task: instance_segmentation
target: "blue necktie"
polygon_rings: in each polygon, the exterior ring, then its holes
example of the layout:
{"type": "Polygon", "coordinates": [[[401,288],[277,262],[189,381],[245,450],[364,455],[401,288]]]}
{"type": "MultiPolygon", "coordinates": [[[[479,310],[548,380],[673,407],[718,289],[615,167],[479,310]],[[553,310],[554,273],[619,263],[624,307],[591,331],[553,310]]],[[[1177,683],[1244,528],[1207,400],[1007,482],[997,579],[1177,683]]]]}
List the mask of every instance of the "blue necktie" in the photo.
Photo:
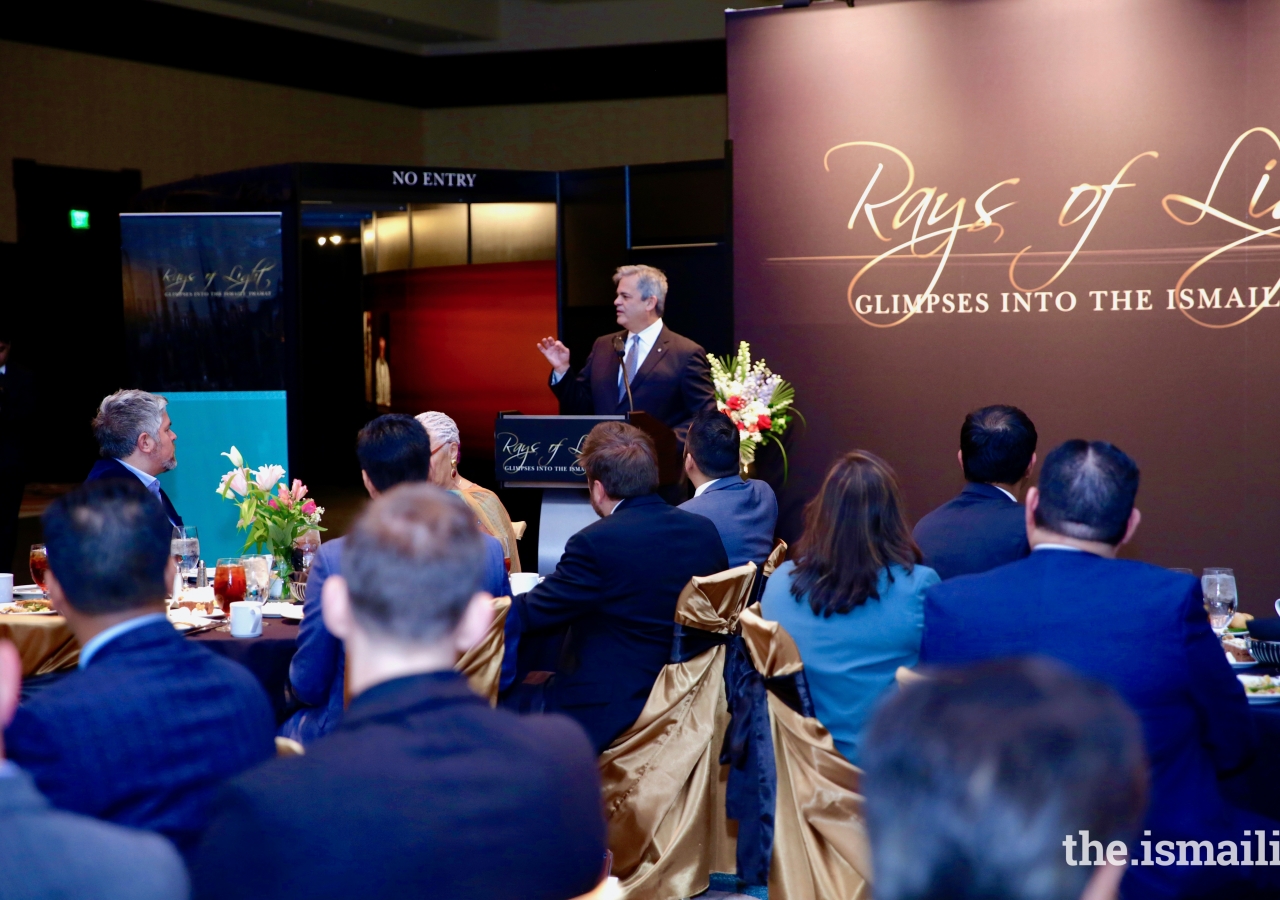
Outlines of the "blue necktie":
{"type": "Polygon", "coordinates": [[[620,378],[619,389],[619,403],[626,399],[626,387],[631,384],[634,378],[636,369],[636,360],[638,356],[638,345],[641,337],[636,333],[631,340],[624,361],[624,371],[625,383],[620,378]]]}

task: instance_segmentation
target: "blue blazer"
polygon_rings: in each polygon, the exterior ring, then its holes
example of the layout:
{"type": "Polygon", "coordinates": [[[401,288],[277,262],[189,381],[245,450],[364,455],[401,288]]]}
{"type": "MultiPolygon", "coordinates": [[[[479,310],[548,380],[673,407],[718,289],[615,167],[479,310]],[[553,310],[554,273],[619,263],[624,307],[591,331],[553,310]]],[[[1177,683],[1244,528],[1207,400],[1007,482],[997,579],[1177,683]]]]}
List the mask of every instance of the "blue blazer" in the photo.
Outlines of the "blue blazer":
{"type": "Polygon", "coordinates": [[[969,482],[959,495],[923,517],[915,527],[913,535],[924,556],[924,563],[935,570],[943,580],[962,575],[983,572],[1027,556],[1030,551],[1026,535],[1025,508],[991,485],[969,482]]]}
{"type": "MultiPolygon", "coordinates": [[[[289,676],[295,696],[303,705],[280,729],[280,733],[306,744],[334,730],[343,715],[345,667],[345,654],[342,642],[328,632],[323,623],[321,598],[324,582],[332,575],[342,575],[341,557],[346,537],[339,537],[322,544],[313,561],[309,575],[302,619],[297,636],[297,648],[290,664],[289,676]]],[[[511,591],[501,542],[485,533],[486,558],[483,590],[497,596],[509,596],[511,591]]],[[[510,678],[514,678],[515,653],[513,643],[504,659],[504,676],[510,668],[510,678]]]]}
{"type": "MultiPolygon", "coordinates": [[[[1111,686],[1130,704],[1142,722],[1151,770],[1150,801],[1144,828],[1153,830],[1152,840],[1238,840],[1230,809],[1218,791],[1218,777],[1248,764],[1256,739],[1247,699],[1207,622],[1198,579],[1135,561],[1106,559],[1089,553],[1047,549],[1032,552],[1028,558],[982,574],[948,580],[927,592],[921,662],[927,665],[961,665],[994,658],[1039,655],[1051,657],[1111,686]]],[[[1175,867],[1130,867],[1125,883],[1172,877],[1175,867]]]]}
{"type": "MultiPolygon", "coordinates": [[[[86,484],[93,481],[105,479],[119,478],[132,479],[141,483],[135,474],[130,471],[115,458],[100,458],[95,463],[85,480],[86,484]]],[[[160,487],[159,498],[172,525],[179,526],[183,525],[183,521],[165,492],[160,487]]]]}
{"type": "Polygon", "coordinates": [[[599,753],[637,720],[658,675],[670,657],[675,611],[680,593],[692,576],[713,574],[729,567],[716,527],[706,518],[672,507],[655,494],[625,500],[615,511],[571,536],[555,571],[534,589],[513,599],[513,608],[526,631],[568,627],[557,672],[545,690],[546,709],[566,713],[582,724],[599,753]]]}
{"type": "Polygon", "coordinates": [[[745,480],[735,475],[718,480],[707,488],[703,493],[680,504],[679,508],[709,518],[715,525],[726,551],[730,568],[749,562],[762,563],[772,550],[778,511],[778,503],[773,490],[766,482],[759,480],[745,480]]]}
{"type": "Polygon", "coordinates": [[[42,793],[57,807],[121,824],[161,832],[185,852],[205,829],[214,792],[224,780],[274,755],[274,710],[260,685],[248,670],[184,638],[166,621],[145,625],[114,638],[99,649],[85,668],[42,690],[20,709],[3,737],[7,756],[30,773],[42,793]]]}
{"type": "Polygon", "coordinates": [[[191,867],[195,898],[346,900],[350,898],[521,898],[525,900],[561,900],[590,892],[603,873],[606,844],[597,762],[580,727],[557,715],[522,717],[489,707],[456,672],[439,672],[399,678],[373,686],[354,699],[339,729],[309,747],[305,756],[273,761],[231,782],[218,799],[217,812],[191,867]]]}

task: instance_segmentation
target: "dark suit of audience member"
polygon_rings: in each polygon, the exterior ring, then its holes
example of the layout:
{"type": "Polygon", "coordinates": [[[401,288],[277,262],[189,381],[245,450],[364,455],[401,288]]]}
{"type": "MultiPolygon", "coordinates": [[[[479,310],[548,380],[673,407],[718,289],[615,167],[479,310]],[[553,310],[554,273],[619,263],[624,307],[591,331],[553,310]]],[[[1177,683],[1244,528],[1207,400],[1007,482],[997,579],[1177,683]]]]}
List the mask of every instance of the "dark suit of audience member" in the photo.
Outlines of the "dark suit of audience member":
{"type": "Polygon", "coordinates": [[[32,428],[36,404],[34,379],[28,371],[9,361],[9,344],[7,336],[0,332],[0,572],[8,572],[14,559],[18,520],[26,478],[25,446],[33,440],[32,428]]]}
{"type": "Polygon", "coordinates": [[[602,518],[571,537],[554,572],[533,589],[513,599],[514,609],[525,631],[568,627],[557,672],[545,689],[546,709],[568,713],[584,727],[598,752],[604,749],[638,718],[657,676],[669,659],[676,604],[681,592],[692,576],[713,574],[728,568],[728,560],[714,525],[706,518],[671,507],[652,492],[657,482],[657,463],[651,440],[637,429],[620,421],[597,424],[584,443],[580,462],[586,472],[593,505],[602,518]]]}
{"type": "Polygon", "coordinates": [[[1046,659],[997,661],[942,673],[894,692],[875,715],[863,756],[865,806],[877,900],[917,900],[921,898],[1000,898],[1006,900],[1114,900],[1125,866],[1103,864],[1102,851],[1116,841],[1127,844],[1132,859],[1141,857],[1139,830],[1147,787],[1140,725],[1116,692],[1046,659]],[[1082,830],[1094,844],[1083,865],[1082,830]]]}
{"type": "Polygon", "coordinates": [[[662,322],[667,288],[665,274],[649,266],[623,266],[613,276],[618,289],[615,301],[619,324],[626,329],[597,338],[580,372],[568,371],[570,353],[561,342],[546,338],[540,346],[552,365],[551,388],[559,400],[562,414],[599,415],[625,413],[631,408],[644,411],[672,428],[682,444],[691,418],[699,412],[715,408],[715,395],[706,353],[701,346],[667,328],[662,322]],[[630,371],[631,403],[621,376],[630,371]]]}
{"type": "MultiPolygon", "coordinates": [[[[303,619],[298,632],[297,649],[291,661],[289,675],[296,698],[304,705],[279,729],[281,734],[306,744],[333,730],[341,719],[344,702],[345,654],[341,642],[328,631],[321,616],[321,600],[325,582],[331,577],[342,574],[343,537],[323,543],[309,571],[303,619]]],[[[366,489],[372,498],[402,483],[427,481],[431,459],[430,438],[421,423],[406,415],[384,415],[369,422],[357,435],[357,452],[366,489]]],[[[510,596],[510,582],[505,568],[503,544],[495,538],[482,534],[485,553],[482,589],[495,596],[510,596]]]]}
{"type": "MultiPolygon", "coordinates": [[[[9,900],[46,900],[50,898],[82,898],[86,900],[184,900],[188,895],[187,877],[181,858],[170,843],[162,837],[54,809],[37,790],[29,774],[4,757],[4,745],[0,739],[0,869],[0,896],[9,900]]],[[[22,662],[14,645],[0,640],[0,733],[11,719],[20,695],[22,662]]]]}
{"type": "Polygon", "coordinates": [[[403,484],[374,500],[348,536],[343,558],[348,577],[329,579],[323,599],[324,619],[346,644],[359,641],[360,652],[351,654],[349,677],[354,698],[338,729],[309,746],[305,757],[273,761],[231,782],[219,797],[217,813],[194,860],[192,874],[196,898],[307,900],[431,897],[565,900],[591,891],[603,873],[606,844],[597,764],[581,728],[561,716],[520,717],[491,707],[451,668],[459,651],[483,635],[491,619],[491,604],[479,590],[484,552],[474,515],[461,500],[428,484],[403,484]]]}
{"type": "Polygon", "coordinates": [[[94,465],[86,478],[85,484],[106,479],[131,479],[139,482],[161,503],[172,526],[183,526],[183,521],[157,479],[158,475],[176,467],[176,435],[172,428],[165,398],[140,390],[129,389],[119,391],[103,399],[92,424],[101,457],[94,465]]]}
{"type": "MultiPolygon", "coordinates": [[[[345,654],[341,642],[325,628],[321,614],[321,599],[324,583],[330,576],[342,574],[341,555],[345,540],[340,537],[322,544],[314,560],[309,574],[303,618],[297,636],[297,648],[290,664],[289,677],[295,696],[303,705],[281,729],[281,734],[307,744],[336,728],[343,714],[344,696],[345,654]]],[[[511,595],[510,581],[505,568],[502,543],[490,535],[482,534],[486,551],[483,589],[496,597],[511,595]]],[[[514,678],[514,654],[512,666],[514,678]]]]}
{"type": "Polygon", "coordinates": [[[1016,486],[1028,476],[1036,461],[1037,434],[1033,423],[1021,410],[1010,406],[991,406],[969,413],[961,428],[959,457],[967,483],[959,495],[920,519],[912,534],[924,555],[924,561],[944,580],[961,575],[982,572],[1027,556],[1030,548],[1027,541],[1024,509],[1015,498],[1016,486]]]}
{"type": "Polygon", "coordinates": [[[743,479],[739,474],[740,435],[733,421],[716,409],[697,414],[691,423],[686,441],[685,470],[695,489],[695,496],[680,505],[681,509],[704,516],[713,522],[723,543],[731,568],[748,562],[763,563],[772,550],[778,512],[777,500],[773,490],[765,481],[743,479]]]}
{"type": "Polygon", "coordinates": [[[44,515],[44,531],[50,558],[49,595],[83,645],[79,671],[44,689],[20,709],[3,737],[9,758],[28,771],[41,791],[56,807],[164,834],[182,849],[188,848],[205,828],[214,792],[222,781],[274,755],[275,718],[263,689],[245,668],[184,639],[164,617],[164,601],[173,571],[169,547],[170,524],[137,479],[104,481],[81,488],[56,501],[44,515]],[[104,628],[104,624],[129,611],[137,614],[104,628]]]}
{"type": "MultiPolygon", "coordinates": [[[[1039,489],[1031,488],[1027,500],[1036,522],[1031,557],[988,572],[944,582],[927,593],[921,665],[949,666],[1014,656],[1049,656],[1111,686],[1131,705],[1142,722],[1151,769],[1151,796],[1144,827],[1154,832],[1151,840],[1238,840],[1249,819],[1223,801],[1217,779],[1249,762],[1256,739],[1247,699],[1208,624],[1198,579],[1139,562],[1114,558],[1115,549],[1129,537],[1140,519],[1133,505],[1138,483],[1137,466],[1113,445],[1072,440],[1052,452],[1043,464],[1039,489]]],[[[1126,883],[1133,896],[1163,896],[1192,884],[1187,867],[1131,866],[1126,883]]]]}

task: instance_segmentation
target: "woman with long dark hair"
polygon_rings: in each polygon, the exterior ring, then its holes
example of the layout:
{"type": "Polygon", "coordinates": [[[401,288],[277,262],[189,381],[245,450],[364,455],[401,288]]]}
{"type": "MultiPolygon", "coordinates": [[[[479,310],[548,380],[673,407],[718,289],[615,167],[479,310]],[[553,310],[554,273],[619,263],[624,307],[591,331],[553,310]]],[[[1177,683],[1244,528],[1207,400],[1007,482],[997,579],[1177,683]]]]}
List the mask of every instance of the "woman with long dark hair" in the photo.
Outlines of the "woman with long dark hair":
{"type": "Polygon", "coordinates": [[[936,572],[920,563],[922,557],[906,521],[901,493],[892,469],[883,460],[866,451],[852,451],[834,464],[817,496],[806,507],[804,532],[791,556],[770,578],[761,601],[764,617],[779,622],[796,641],[803,661],[817,716],[830,732],[839,751],[855,764],[862,733],[879,698],[892,686],[897,667],[917,664],[921,641],[925,590],[940,582],[936,572]]]}

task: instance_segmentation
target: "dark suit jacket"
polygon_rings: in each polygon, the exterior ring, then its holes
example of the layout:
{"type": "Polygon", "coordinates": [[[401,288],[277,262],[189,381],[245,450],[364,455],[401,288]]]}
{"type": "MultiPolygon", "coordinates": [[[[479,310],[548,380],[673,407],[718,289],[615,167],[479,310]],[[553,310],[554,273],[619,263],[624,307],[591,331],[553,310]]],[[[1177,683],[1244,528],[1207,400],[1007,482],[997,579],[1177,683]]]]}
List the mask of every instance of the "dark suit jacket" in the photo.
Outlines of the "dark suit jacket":
{"type": "Polygon", "coordinates": [[[354,700],[338,730],[312,745],[305,756],[273,761],[231,782],[219,797],[215,818],[193,862],[192,876],[196,898],[290,900],[444,898],[564,900],[590,891],[602,875],[606,842],[596,761],[580,728],[559,716],[522,717],[489,707],[455,672],[443,672],[395,679],[372,687],[354,700]]]}
{"type": "Polygon", "coordinates": [[[1027,556],[1030,551],[1026,535],[1025,508],[991,485],[969,482],[959,495],[926,515],[916,525],[913,534],[924,555],[924,564],[934,569],[943,580],[960,575],[980,573],[1027,556]]]}
{"type": "MultiPolygon", "coordinates": [[[[323,543],[314,560],[309,574],[303,618],[298,631],[296,651],[290,663],[289,677],[296,698],[305,706],[294,714],[281,730],[283,734],[306,744],[335,729],[342,717],[344,697],[345,655],[342,642],[328,632],[323,622],[321,597],[324,583],[330,576],[342,574],[341,557],[346,538],[340,537],[323,543]]],[[[505,569],[503,545],[495,538],[483,534],[487,552],[483,589],[497,597],[511,594],[509,578],[505,569]]]]}
{"type": "MultiPolygon", "coordinates": [[[[664,324],[656,341],[632,381],[631,392],[635,409],[647,412],[673,429],[682,446],[691,418],[699,412],[715,407],[715,394],[706,353],[701,346],[669,329],[664,324]]],[[[618,392],[620,362],[615,348],[619,338],[626,339],[626,330],[598,337],[580,373],[569,372],[551,388],[559,399],[562,414],[597,415],[624,413],[629,410],[625,393],[619,403],[618,392]]]]}
{"type": "MultiPolygon", "coordinates": [[[[1086,552],[1046,549],[1032,552],[1028,558],[979,575],[961,577],[939,584],[927,593],[921,663],[925,665],[957,665],[995,658],[1038,654],[1054,658],[1113,687],[1132,706],[1142,722],[1151,769],[1150,800],[1145,826],[1156,834],[1150,839],[1240,839],[1231,826],[1231,812],[1218,791],[1217,777],[1248,762],[1256,740],[1246,697],[1207,623],[1199,580],[1137,561],[1109,560],[1086,552]]],[[[1143,881],[1160,867],[1130,869],[1143,881]]]]}
{"type": "Polygon", "coordinates": [[[772,550],[778,511],[777,499],[771,487],[762,480],[745,480],[738,476],[731,476],[711,484],[703,493],[680,504],[679,508],[709,518],[715,525],[726,551],[730,568],[749,562],[762,563],[772,550]]]}
{"type": "Polygon", "coordinates": [[[29,430],[33,426],[36,409],[36,396],[34,379],[28,370],[9,362],[6,366],[6,373],[0,376],[0,477],[20,477],[24,467],[24,451],[32,437],[29,430]]]}
{"type": "Polygon", "coordinates": [[[214,792],[222,781],[273,755],[275,722],[271,704],[256,679],[244,668],[186,639],[164,620],[124,633],[101,647],[85,669],[43,689],[21,708],[4,735],[6,755],[32,775],[41,791],[55,806],[121,824],[161,832],[185,851],[205,829],[214,792]]]}
{"type": "MultiPolygon", "coordinates": [[[[122,478],[133,479],[141,483],[137,476],[122,465],[119,460],[112,458],[102,458],[97,460],[86,478],[85,483],[108,478],[122,478]]],[[[159,492],[159,496],[167,516],[172,524],[179,527],[184,523],[162,487],[159,492]]]]}
{"type": "Polygon", "coordinates": [[[187,900],[189,884],[182,860],[169,842],[157,835],[130,829],[50,808],[27,774],[16,767],[12,774],[0,776],[0,860],[0,896],[8,900],[48,900],[52,898],[96,898],[100,900],[187,900]]]}
{"type": "Polygon", "coordinates": [[[572,715],[585,729],[599,752],[637,720],[659,672],[669,660],[677,598],[692,576],[713,574],[728,568],[728,560],[714,525],[706,518],[671,507],[656,494],[624,500],[617,510],[570,537],[555,571],[532,590],[513,599],[513,606],[525,631],[569,626],[556,676],[546,688],[547,708],[572,715]]]}

